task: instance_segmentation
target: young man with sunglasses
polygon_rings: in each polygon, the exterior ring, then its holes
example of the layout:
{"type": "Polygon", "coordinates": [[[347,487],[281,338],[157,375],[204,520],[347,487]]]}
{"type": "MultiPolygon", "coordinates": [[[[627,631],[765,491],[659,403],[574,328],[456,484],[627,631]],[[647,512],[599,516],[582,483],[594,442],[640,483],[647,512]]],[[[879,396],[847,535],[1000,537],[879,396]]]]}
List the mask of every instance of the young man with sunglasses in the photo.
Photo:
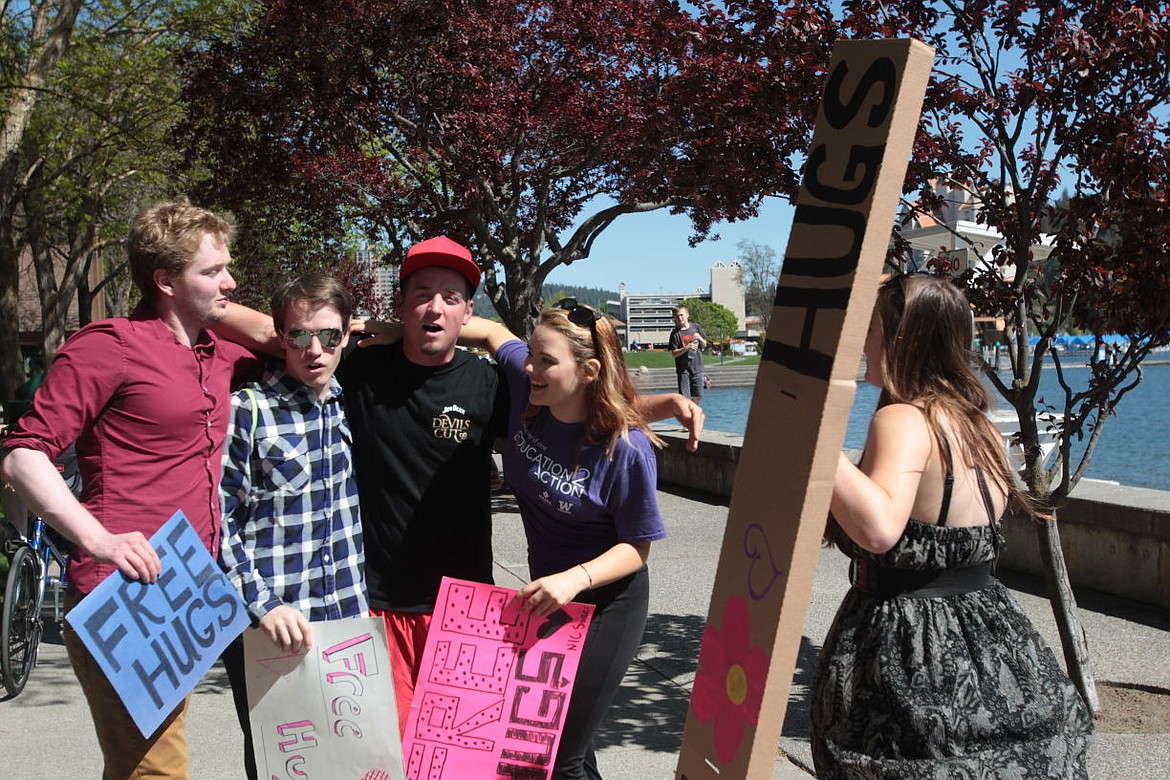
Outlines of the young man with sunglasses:
{"type": "MultiPolygon", "coordinates": [[[[353,299],[339,280],[315,271],[283,283],[272,296],[273,325],[283,348],[284,364],[268,369],[261,381],[237,391],[232,397],[232,426],[224,450],[222,565],[245,603],[253,622],[281,652],[292,653],[313,647],[312,621],[364,616],[369,613],[363,574],[364,554],[357,486],[352,459],[350,428],[343,408],[341,387],[334,376],[347,342],[353,299]]],[[[223,655],[244,739],[244,769],[249,780],[257,778],[246,691],[242,638],[236,639],[223,655]]]]}

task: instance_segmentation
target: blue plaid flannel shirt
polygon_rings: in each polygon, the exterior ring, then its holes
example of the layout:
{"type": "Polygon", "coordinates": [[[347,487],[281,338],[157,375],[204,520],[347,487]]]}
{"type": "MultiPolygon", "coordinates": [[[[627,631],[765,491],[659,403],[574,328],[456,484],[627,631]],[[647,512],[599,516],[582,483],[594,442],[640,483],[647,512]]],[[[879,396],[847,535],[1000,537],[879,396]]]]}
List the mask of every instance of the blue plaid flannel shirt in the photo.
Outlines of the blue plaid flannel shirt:
{"type": "Polygon", "coordinates": [[[246,604],[254,623],[281,603],[297,608],[312,621],[368,615],[368,603],[363,574],[364,551],[357,490],[352,461],[352,436],[342,407],[340,386],[335,378],[324,401],[282,370],[269,370],[260,382],[251,386],[253,397],[244,390],[233,393],[231,425],[225,448],[221,494],[223,501],[222,565],[246,604]]]}

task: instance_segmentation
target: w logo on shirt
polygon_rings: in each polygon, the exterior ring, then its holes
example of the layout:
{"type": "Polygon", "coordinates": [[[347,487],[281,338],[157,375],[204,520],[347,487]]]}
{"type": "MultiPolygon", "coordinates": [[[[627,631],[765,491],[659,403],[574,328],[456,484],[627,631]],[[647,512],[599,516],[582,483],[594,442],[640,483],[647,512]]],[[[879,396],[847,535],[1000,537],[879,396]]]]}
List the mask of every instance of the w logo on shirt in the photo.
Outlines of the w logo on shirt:
{"type": "Polygon", "coordinates": [[[573,510],[573,505],[571,502],[563,500],[558,500],[558,507],[560,512],[568,514],[571,514],[573,510]]]}

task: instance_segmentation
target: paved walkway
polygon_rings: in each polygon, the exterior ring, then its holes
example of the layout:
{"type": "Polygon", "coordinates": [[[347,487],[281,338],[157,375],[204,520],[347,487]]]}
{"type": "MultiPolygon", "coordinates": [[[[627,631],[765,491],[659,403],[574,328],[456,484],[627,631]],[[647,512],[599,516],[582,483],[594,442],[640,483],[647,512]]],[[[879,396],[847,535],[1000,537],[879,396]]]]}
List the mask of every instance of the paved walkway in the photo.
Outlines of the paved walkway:
{"type": "MultiPolygon", "coordinates": [[[[599,762],[608,780],[661,780],[672,779],[727,510],[725,506],[663,492],[658,495],[672,537],[655,545],[651,560],[651,613],[644,644],[600,738],[599,762]]],[[[58,639],[49,637],[25,693],[13,700],[0,702],[0,779],[37,780],[44,778],[99,778],[100,760],[87,712],[58,639]]],[[[1081,612],[1098,679],[1170,689],[1170,613],[1093,593],[1082,593],[1081,612]]],[[[845,560],[838,552],[822,551],[783,736],[772,778],[795,780],[811,777],[808,743],[808,687],[816,654],[845,588],[845,560]]],[[[193,780],[231,780],[240,776],[240,740],[225,674],[217,666],[196,689],[189,727],[193,780]]],[[[1089,757],[1093,780],[1163,780],[1170,775],[1170,735],[1098,734],[1089,757]]],[[[522,527],[509,496],[496,498],[496,581],[515,586],[526,578],[522,527]]],[[[1055,627],[1039,581],[1013,577],[1008,580],[1041,632],[1054,647],[1058,645],[1055,627]]]]}

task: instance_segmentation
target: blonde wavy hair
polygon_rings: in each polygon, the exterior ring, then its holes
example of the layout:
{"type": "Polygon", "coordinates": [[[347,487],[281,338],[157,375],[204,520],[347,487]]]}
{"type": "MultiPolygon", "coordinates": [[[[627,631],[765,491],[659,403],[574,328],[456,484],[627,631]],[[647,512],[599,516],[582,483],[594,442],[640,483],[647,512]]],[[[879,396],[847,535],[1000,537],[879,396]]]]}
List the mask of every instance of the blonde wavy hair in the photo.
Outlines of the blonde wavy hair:
{"type": "Polygon", "coordinates": [[[147,302],[154,303],[159,298],[153,275],[156,270],[163,270],[173,274],[181,274],[192,261],[206,233],[227,247],[235,237],[237,228],[233,217],[228,214],[219,214],[191,204],[184,196],[175,200],[157,203],[140,211],[131,222],[127,245],[131,278],[147,302]]]}
{"type": "MultiPolygon", "coordinates": [[[[592,327],[571,322],[566,309],[554,308],[542,312],[536,324],[558,332],[567,339],[574,359],[579,366],[591,359],[599,360],[600,369],[596,379],[585,386],[586,400],[586,418],[584,422],[587,440],[592,444],[606,443],[606,453],[611,459],[619,439],[629,440],[629,432],[633,429],[641,430],[655,447],[663,447],[664,443],[648,426],[647,422],[634,406],[636,391],[630,379],[615,330],[607,317],[601,316],[592,323],[592,327]]],[[[532,417],[539,408],[529,405],[524,417],[532,417]]],[[[578,306],[595,314],[590,307],[578,306]]]]}

